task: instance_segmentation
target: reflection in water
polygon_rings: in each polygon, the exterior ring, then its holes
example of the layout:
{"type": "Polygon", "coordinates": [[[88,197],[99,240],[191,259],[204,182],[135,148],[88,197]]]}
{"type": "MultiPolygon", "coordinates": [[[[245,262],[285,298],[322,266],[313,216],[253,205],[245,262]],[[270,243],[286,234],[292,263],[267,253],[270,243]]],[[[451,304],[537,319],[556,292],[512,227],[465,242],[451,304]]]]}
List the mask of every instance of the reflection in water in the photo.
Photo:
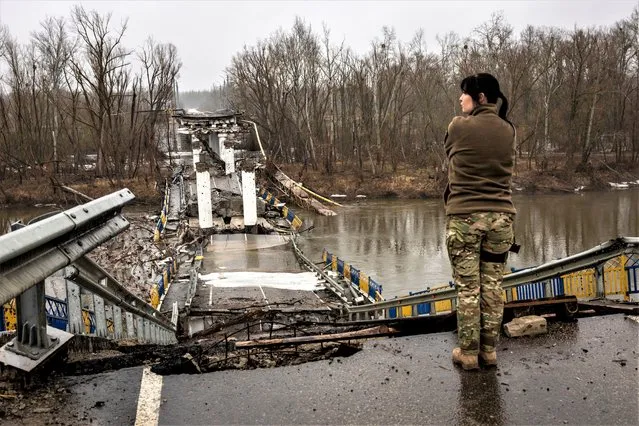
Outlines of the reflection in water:
{"type": "Polygon", "coordinates": [[[457,424],[462,425],[501,425],[505,424],[502,402],[500,384],[494,368],[490,370],[478,372],[468,372],[460,371],[460,385],[458,397],[458,402],[457,424]]]}
{"type": "Polygon", "coordinates": [[[23,223],[27,223],[31,220],[44,214],[57,209],[50,207],[37,208],[33,207],[29,208],[21,208],[15,209],[7,207],[0,209],[0,236],[9,230],[11,224],[21,220],[23,223]]]}
{"type": "MultiPolygon", "coordinates": [[[[324,248],[365,272],[384,286],[384,296],[392,297],[446,283],[452,278],[445,246],[445,216],[441,200],[371,200],[345,206],[336,217],[320,217],[308,212],[301,213],[302,218],[313,220],[315,228],[301,239],[300,245],[309,258],[318,260],[324,248]]],[[[523,246],[520,253],[509,257],[508,267],[522,268],[535,265],[585,250],[617,236],[639,236],[639,190],[613,192],[574,194],[515,196],[514,202],[518,211],[515,224],[516,240],[523,246]]]]}

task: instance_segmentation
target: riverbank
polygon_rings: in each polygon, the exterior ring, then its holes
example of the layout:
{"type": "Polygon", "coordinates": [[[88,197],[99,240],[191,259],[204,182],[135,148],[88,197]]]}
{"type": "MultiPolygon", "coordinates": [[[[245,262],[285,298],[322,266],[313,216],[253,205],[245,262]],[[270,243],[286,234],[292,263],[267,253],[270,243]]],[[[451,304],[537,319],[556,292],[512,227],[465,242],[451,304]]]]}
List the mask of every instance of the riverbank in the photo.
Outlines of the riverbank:
{"type": "MultiPolygon", "coordinates": [[[[370,198],[398,198],[403,199],[440,198],[443,193],[447,179],[446,173],[430,168],[417,168],[401,166],[395,172],[386,171],[375,176],[369,171],[360,172],[354,168],[337,166],[335,172],[328,174],[321,170],[304,169],[301,164],[288,164],[279,166],[287,175],[315,192],[328,196],[337,195],[352,198],[359,196],[370,198]]],[[[513,179],[513,189],[515,193],[530,194],[569,193],[584,191],[597,191],[617,189],[612,183],[631,182],[629,186],[639,187],[639,170],[618,171],[606,166],[592,167],[582,171],[576,172],[571,168],[542,171],[520,164],[516,169],[513,179]]]]}
{"type": "Polygon", "coordinates": [[[158,209],[162,201],[162,194],[158,191],[156,182],[148,179],[128,179],[113,183],[106,179],[96,179],[89,181],[54,183],[48,177],[26,180],[22,182],[4,181],[0,187],[0,207],[26,207],[48,205],[48,204],[63,207],[85,203],[86,199],[62,189],[60,185],[66,186],[95,199],[123,188],[129,188],[135,195],[135,199],[130,205],[149,206],[151,210],[158,209]]]}
{"type": "MultiPolygon", "coordinates": [[[[325,196],[337,195],[348,198],[354,198],[359,195],[369,198],[390,198],[411,199],[440,198],[446,182],[446,173],[432,168],[416,168],[403,165],[398,167],[396,171],[388,170],[374,175],[368,170],[361,171],[353,167],[340,164],[334,166],[334,171],[330,174],[321,169],[313,170],[300,164],[284,164],[279,166],[288,176],[314,191],[325,196]]],[[[629,182],[631,186],[639,186],[639,170],[616,170],[602,163],[598,166],[592,166],[584,170],[576,172],[573,167],[556,168],[542,171],[528,165],[522,161],[517,165],[513,180],[513,192],[525,194],[570,193],[584,191],[597,191],[618,189],[612,184],[629,182]]],[[[13,207],[52,204],[62,206],[75,205],[82,201],[75,195],[62,189],[46,177],[19,182],[5,181],[0,188],[0,205],[13,207]]],[[[94,199],[125,187],[130,189],[136,196],[133,205],[148,206],[154,209],[161,204],[161,195],[154,180],[140,178],[123,180],[113,183],[105,179],[96,179],[92,181],[69,182],[64,184],[94,199]]]]}

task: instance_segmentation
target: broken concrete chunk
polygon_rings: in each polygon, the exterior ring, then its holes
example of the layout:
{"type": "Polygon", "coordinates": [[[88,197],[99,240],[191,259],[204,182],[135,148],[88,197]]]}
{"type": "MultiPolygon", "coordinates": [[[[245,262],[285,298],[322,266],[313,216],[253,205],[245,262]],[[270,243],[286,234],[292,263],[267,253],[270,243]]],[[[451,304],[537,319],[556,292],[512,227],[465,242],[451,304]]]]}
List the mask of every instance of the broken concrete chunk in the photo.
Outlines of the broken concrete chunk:
{"type": "Polygon", "coordinates": [[[512,321],[504,325],[504,331],[508,337],[534,336],[535,335],[547,333],[547,320],[541,316],[531,315],[513,319],[512,321]]]}

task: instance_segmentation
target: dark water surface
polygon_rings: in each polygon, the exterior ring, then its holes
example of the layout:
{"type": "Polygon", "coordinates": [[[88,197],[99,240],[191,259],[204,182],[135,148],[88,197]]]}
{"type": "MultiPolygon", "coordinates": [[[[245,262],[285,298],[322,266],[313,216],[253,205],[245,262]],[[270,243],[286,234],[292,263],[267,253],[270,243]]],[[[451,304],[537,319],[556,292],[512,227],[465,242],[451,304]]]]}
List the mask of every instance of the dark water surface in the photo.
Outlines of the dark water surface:
{"type": "MultiPolygon", "coordinates": [[[[441,200],[365,200],[339,208],[339,215],[332,217],[323,217],[306,212],[299,214],[314,223],[316,229],[304,234],[300,245],[308,257],[320,261],[323,248],[363,271],[383,285],[385,297],[400,295],[445,283],[452,279],[445,244],[445,215],[441,200]]],[[[579,252],[618,236],[639,236],[639,190],[595,192],[578,194],[538,195],[518,195],[513,199],[518,212],[515,222],[516,241],[522,246],[520,253],[509,257],[508,266],[518,268],[531,266],[579,252]]]]}

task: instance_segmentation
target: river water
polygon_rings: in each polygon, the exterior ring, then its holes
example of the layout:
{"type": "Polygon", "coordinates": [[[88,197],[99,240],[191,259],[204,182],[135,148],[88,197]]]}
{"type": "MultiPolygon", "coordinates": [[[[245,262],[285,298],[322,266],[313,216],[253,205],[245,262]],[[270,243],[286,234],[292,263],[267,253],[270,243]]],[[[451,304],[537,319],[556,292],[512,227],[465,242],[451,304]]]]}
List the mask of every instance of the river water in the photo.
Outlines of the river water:
{"type": "MultiPolygon", "coordinates": [[[[371,200],[349,204],[339,209],[339,215],[332,217],[324,217],[307,213],[299,213],[306,220],[311,220],[316,227],[304,235],[300,245],[307,256],[318,261],[324,248],[367,274],[383,286],[386,298],[405,294],[444,284],[452,279],[445,244],[445,216],[442,200],[371,200]]],[[[516,240],[522,247],[520,253],[509,255],[508,267],[523,268],[580,252],[617,236],[639,236],[639,189],[622,191],[548,195],[516,195],[513,200],[518,211],[515,221],[516,240]]]]}
{"type": "MultiPolygon", "coordinates": [[[[361,200],[341,207],[337,216],[325,217],[299,211],[302,218],[313,223],[314,229],[301,235],[300,246],[309,258],[319,261],[324,248],[367,274],[383,286],[385,298],[392,297],[447,283],[452,277],[445,246],[445,216],[441,200],[361,200]]],[[[518,211],[515,224],[516,241],[522,245],[520,253],[509,257],[508,266],[518,268],[531,266],[586,250],[600,243],[618,236],[639,236],[639,189],[621,191],[550,195],[518,195],[513,199],[518,211]]],[[[10,221],[21,218],[26,221],[52,209],[47,207],[24,209],[3,208],[0,212],[0,233],[4,232],[10,221]]]]}

